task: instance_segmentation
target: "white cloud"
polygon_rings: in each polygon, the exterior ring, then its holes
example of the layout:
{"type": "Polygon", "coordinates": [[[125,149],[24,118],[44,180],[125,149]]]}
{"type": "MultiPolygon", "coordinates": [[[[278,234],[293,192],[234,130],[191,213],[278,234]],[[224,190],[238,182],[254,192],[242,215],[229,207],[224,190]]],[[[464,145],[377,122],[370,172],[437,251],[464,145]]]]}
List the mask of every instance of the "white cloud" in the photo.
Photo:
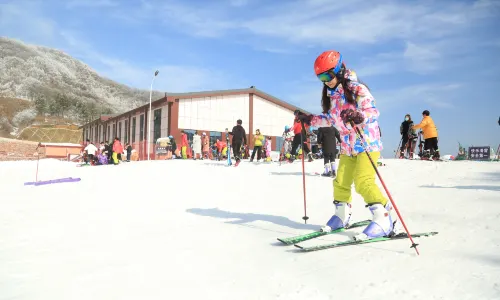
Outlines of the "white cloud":
{"type": "MultiPolygon", "coordinates": [[[[141,89],[149,89],[151,78],[155,68],[151,66],[143,65],[101,53],[94,45],[86,40],[80,31],[61,27],[53,20],[45,16],[40,5],[29,2],[16,2],[9,4],[0,4],[0,23],[2,30],[6,30],[11,38],[17,38],[27,43],[35,43],[64,50],[67,53],[87,63],[100,74],[110,79],[141,89]]],[[[173,92],[184,92],[204,89],[208,90],[226,88],[229,82],[234,87],[240,87],[241,82],[234,79],[229,80],[230,74],[199,67],[179,64],[170,65],[164,64],[156,68],[160,69],[160,74],[155,82],[155,89],[173,92]]],[[[110,5],[112,1],[100,1],[101,6],[106,4],[110,5]]]]}
{"type": "Polygon", "coordinates": [[[452,59],[447,59],[449,50],[457,52],[459,48],[444,47],[448,41],[462,37],[468,50],[477,42],[471,40],[471,32],[484,18],[498,16],[499,2],[494,0],[478,0],[474,2],[430,2],[426,0],[411,2],[388,0],[369,2],[358,0],[346,2],[334,2],[326,0],[304,0],[273,3],[243,10],[233,4],[251,6],[254,1],[238,0],[228,0],[220,2],[209,1],[193,5],[188,2],[169,0],[143,0],[140,8],[123,7],[114,12],[115,17],[133,22],[151,23],[151,18],[162,18],[163,26],[195,37],[212,38],[225,38],[235,43],[245,43],[257,50],[280,54],[296,54],[315,46],[330,47],[334,46],[340,50],[360,49],[374,45],[383,47],[388,43],[407,46],[392,50],[390,56],[376,53],[367,59],[369,64],[361,66],[369,76],[403,70],[424,74],[435,71],[452,59]]]}
{"type": "Polygon", "coordinates": [[[431,3],[424,0],[412,3],[387,0],[368,3],[359,1],[341,2],[334,2],[322,0],[311,0],[307,1],[290,1],[283,3],[266,5],[250,13],[231,11],[230,7],[209,2],[202,4],[197,3],[196,8],[184,2],[176,1],[148,1],[142,12],[136,12],[137,16],[146,16],[145,11],[156,11],[160,14],[168,16],[168,24],[182,24],[179,29],[189,34],[219,37],[229,33],[249,32],[260,37],[278,38],[292,43],[312,43],[318,45],[330,45],[334,43],[355,43],[374,44],[396,39],[411,39],[423,37],[438,38],[453,33],[460,33],[461,29],[469,27],[472,22],[490,15],[495,2],[482,0],[474,3],[431,3]]]}
{"type": "Polygon", "coordinates": [[[407,42],[406,48],[403,54],[403,58],[408,61],[409,69],[416,73],[427,73],[434,70],[438,69],[438,65],[434,62],[442,58],[440,53],[434,47],[428,46],[418,45],[411,42],[407,42]]]}
{"type": "MultiPolygon", "coordinates": [[[[91,62],[95,69],[102,75],[108,78],[142,89],[148,89],[150,85],[152,75],[155,70],[144,66],[135,65],[127,61],[106,55],[96,51],[94,47],[79,37],[77,32],[71,31],[62,31],[61,34],[71,47],[72,51],[76,53],[86,61],[91,62]]],[[[160,90],[172,92],[186,92],[200,90],[206,90],[221,89],[226,86],[228,81],[225,75],[221,72],[193,66],[179,65],[161,65],[156,67],[160,72],[154,84],[156,90],[160,90]]],[[[232,84],[238,84],[236,80],[232,80],[232,84]]]]}
{"type": "Polygon", "coordinates": [[[455,93],[463,86],[459,83],[433,83],[429,83],[406,86],[401,88],[384,91],[373,91],[374,96],[377,100],[378,105],[383,107],[390,108],[397,106],[402,106],[412,104],[425,102],[431,106],[438,107],[446,107],[450,108],[453,107],[453,103],[457,96],[455,93]]]}
{"type": "Polygon", "coordinates": [[[49,44],[53,42],[57,39],[57,23],[38,14],[42,7],[39,3],[20,1],[17,2],[7,3],[0,4],[0,23],[1,35],[6,36],[22,38],[31,40],[32,42],[49,44]]]}

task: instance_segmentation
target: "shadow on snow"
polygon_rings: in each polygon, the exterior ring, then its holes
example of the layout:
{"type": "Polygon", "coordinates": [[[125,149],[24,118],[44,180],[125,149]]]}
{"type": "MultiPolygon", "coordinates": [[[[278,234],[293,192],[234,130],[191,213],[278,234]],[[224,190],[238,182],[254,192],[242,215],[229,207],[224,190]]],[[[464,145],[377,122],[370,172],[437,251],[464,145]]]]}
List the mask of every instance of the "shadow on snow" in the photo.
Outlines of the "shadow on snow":
{"type": "MultiPolygon", "coordinates": [[[[302,176],[302,172],[270,172],[271,175],[294,175],[298,176],[298,175],[302,176]]],[[[311,174],[307,172],[305,172],[306,177],[307,176],[318,177],[323,177],[315,174],[311,174]]],[[[329,178],[331,177],[326,177],[329,178]]]]}
{"type": "Polygon", "coordinates": [[[466,190],[483,190],[496,191],[500,191],[500,186],[486,185],[478,185],[458,186],[439,186],[427,185],[423,185],[419,187],[428,188],[452,188],[466,190]]]}
{"type": "Polygon", "coordinates": [[[318,230],[321,226],[309,224],[305,224],[293,221],[285,217],[264,214],[244,213],[240,213],[225,211],[221,210],[217,208],[210,208],[206,209],[200,208],[191,208],[186,210],[189,213],[196,214],[196,215],[212,217],[222,219],[236,219],[231,221],[225,222],[225,223],[241,225],[247,224],[256,221],[263,221],[268,222],[287,227],[300,230],[302,229],[309,230],[318,230]]]}

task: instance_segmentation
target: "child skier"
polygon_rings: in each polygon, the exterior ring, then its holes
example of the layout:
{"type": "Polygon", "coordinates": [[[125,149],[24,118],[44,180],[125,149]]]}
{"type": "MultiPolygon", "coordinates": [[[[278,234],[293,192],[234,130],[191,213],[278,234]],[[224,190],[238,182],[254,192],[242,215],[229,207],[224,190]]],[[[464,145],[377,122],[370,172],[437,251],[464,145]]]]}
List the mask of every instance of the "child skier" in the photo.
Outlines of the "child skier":
{"type": "Polygon", "coordinates": [[[361,195],[372,213],[373,219],[361,234],[356,235],[353,239],[360,240],[389,236],[394,233],[396,220],[392,214],[392,207],[389,201],[383,195],[375,182],[375,171],[365,151],[365,146],[374,162],[378,160],[382,146],[378,122],[379,112],[375,105],[375,100],[367,86],[359,81],[354,71],[346,68],[340,53],[336,51],[326,51],[318,56],[314,64],[315,72],[319,80],[323,82],[322,101],[323,115],[299,115],[301,121],[315,127],[329,127],[333,125],[338,128],[341,138],[341,152],[337,176],[333,183],[334,189],[334,195],[335,213],[321,230],[327,232],[348,226],[351,218],[351,186],[354,181],[356,192],[361,195]],[[359,138],[351,123],[358,128],[364,137],[359,138]]]}
{"type": "Polygon", "coordinates": [[[317,140],[318,144],[321,144],[323,153],[324,162],[325,170],[322,176],[335,177],[336,173],[335,159],[337,150],[336,147],[336,139],[341,144],[340,134],[338,130],[333,126],[328,127],[322,127],[318,128],[318,135],[317,140]]]}
{"type": "Polygon", "coordinates": [[[271,136],[268,136],[265,141],[264,145],[265,161],[268,162],[272,161],[271,154],[271,146],[272,140],[271,136]]]}
{"type": "Polygon", "coordinates": [[[293,131],[292,131],[290,126],[286,125],[283,132],[282,137],[284,141],[283,146],[283,153],[281,158],[280,159],[281,161],[290,159],[290,153],[292,146],[292,141],[294,137],[293,131]]]}

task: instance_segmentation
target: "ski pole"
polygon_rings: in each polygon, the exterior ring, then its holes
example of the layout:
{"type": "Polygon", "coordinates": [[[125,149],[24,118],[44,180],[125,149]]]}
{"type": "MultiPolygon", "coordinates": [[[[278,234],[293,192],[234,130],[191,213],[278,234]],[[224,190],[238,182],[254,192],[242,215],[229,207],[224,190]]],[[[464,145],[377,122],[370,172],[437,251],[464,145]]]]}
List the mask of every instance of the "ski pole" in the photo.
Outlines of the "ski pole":
{"type": "Polygon", "coordinates": [[[398,150],[400,150],[403,139],[403,136],[398,144],[398,147],[395,151],[395,158],[397,158],[398,154],[398,150]]]}
{"type": "MultiPolygon", "coordinates": [[[[306,207],[306,194],[305,175],[305,151],[303,145],[304,145],[303,140],[303,132],[301,132],[301,140],[302,160],[302,165],[303,189],[304,209],[304,216],[302,219],[304,220],[305,224],[307,224],[307,220],[310,218],[307,216],[306,207]]],[[[301,121],[302,130],[305,132],[305,130],[304,123],[301,121]]]]}
{"type": "Polygon", "coordinates": [[[36,176],[35,182],[38,182],[38,174],[39,164],[39,160],[40,154],[38,149],[41,145],[41,143],[40,141],[36,148],[37,154],[37,161],[36,176]]]}
{"type": "Polygon", "coordinates": [[[365,152],[367,155],[372,165],[387,194],[393,206],[405,229],[412,244],[410,248],[414,248],[418,256],[419,252],[417,248],[418,244],[415,243],[409,231],[406,226],[402,217],[398,209],[381,176],[379,172],[366,147],[364,138],[358,127],[356,127],[354,123],[350,121],[351,126],[355,129],[357,135],[361,142],[365,152]]]}

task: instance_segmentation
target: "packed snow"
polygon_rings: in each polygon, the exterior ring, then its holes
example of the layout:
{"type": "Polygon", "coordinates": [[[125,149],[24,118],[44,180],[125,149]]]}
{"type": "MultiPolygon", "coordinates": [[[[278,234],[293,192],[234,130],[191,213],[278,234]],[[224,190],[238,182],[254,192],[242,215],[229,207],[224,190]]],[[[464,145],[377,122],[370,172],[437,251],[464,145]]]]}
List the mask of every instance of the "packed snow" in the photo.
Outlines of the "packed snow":
{"type": "MultiPolygon", "coordinates": [[[[129,162],[114,166],[77,167],[72,163],[48,159],[39,161],[38,181],[79,176],[80,182],[24,187],[24,182],[35,181],[37,161],[0,163],[0,191],[0,299],[94,299],[302,299],[423,299],[484,300],[500,298],[500,163],[461,161],[438,162],[385,159],[379,170],[410,231],[417,232],[439,231],[438,235],[416,239],[421,255],[417,256],[408,239],[302,253],[297,247],[281,245],[276,239],[317,230],[334,213],[332,179],[313,175],[322,171],[322,159],[305,165],[308,224],[303,224],[304,206],[301,161],[284,165],[243,162],[237,167],[226,167],[225,162],[182,160],[129,162]]],[[[353,217],[355,221],[371,218],[361,198],[353,191],[353,217]]],[[[308,245],[345,240],[360,228],[303,242],[308,245]]]]}

